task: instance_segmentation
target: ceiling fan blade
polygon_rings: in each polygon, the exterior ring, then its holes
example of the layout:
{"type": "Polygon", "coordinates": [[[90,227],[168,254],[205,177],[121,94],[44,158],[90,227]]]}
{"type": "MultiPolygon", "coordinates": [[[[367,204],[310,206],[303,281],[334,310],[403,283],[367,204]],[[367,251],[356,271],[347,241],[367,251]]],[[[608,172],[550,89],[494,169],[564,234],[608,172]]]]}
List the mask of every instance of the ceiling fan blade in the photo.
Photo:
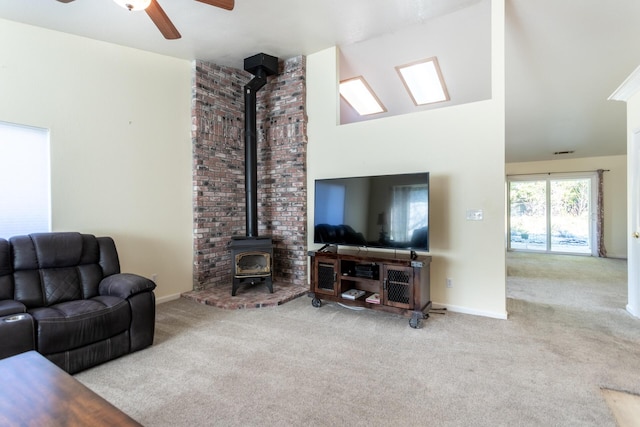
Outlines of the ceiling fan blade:
{"type": "Polygon", "coordinates": [[[182,37],[167,15],[161,7],[156,0],[152,0],[149,6],[145,10],[148,15],[153,22],[162,34],[166,39],[178,39],[182,37]]]}
{"type": "Polygon", "coordinates": [[[197,1],[213,6],[221,8],[228,10],[233,10],[234,6],[234,0],[197,0],[197,1]]]}

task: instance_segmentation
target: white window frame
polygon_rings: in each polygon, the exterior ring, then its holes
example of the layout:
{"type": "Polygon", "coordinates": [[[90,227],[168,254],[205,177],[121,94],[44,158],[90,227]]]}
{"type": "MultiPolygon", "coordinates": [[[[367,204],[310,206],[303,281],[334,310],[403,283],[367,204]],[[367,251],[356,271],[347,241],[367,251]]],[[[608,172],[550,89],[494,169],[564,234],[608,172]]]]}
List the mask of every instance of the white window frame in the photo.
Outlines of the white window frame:
{"type": "Polygon", "coordinates": [[[525,249],[515,249],[511,247],[511,205],[510,194],[511,182],[536,181],[546,181],[546,211],[547,233],[548,233],[545,252],[537,250],[534,252],[543,253],[581,255],[585,255],[598,256],[598,251],[596,237],[597,233],[596,229],[597,223],[597,200],[598,184],[596,172],[568,172],[564,173],[553,173],[522,175],[515,175],[507,176],[507,190],[506,194],[507,200],[507,250],[514,251],[529,251],[525,249]],[[550,182],[563,179],[589,179],[590,181],[589,231],[590,253],[552,251],[550,231],[551,227],[550,190],[550,182]]]}
{"type": "Polygon", "coordinates": [[[0,121],[0,152],[3,162],[3,166],[0,174],[0,237],[7,238],[16,235],[51,231],[51,184],[50,137],[48,129],[0,121]],[[27,144],[26,149],[21,153],[10,153],[11,146],[15,144],[22,143],[27,144]],[[36,219],[31,222],[29,213],[33,211],[37,212],[36,219]],[[38,175],[34,174],[34,170],[42,173],[38,175]],[[38,181],[33,180],[40,177],[38,181]]]}

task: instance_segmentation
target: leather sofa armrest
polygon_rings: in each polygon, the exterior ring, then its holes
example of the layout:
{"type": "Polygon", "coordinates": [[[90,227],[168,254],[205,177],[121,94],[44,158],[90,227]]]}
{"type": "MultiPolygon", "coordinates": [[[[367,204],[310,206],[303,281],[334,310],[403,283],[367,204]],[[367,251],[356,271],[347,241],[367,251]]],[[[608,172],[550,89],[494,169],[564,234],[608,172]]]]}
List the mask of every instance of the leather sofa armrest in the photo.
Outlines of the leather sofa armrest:
{"type": "MultiPolygon", "coordinates": [[[[36,349],[34,321],[31,315],[26,313],[14,313],[6,316],[0,316],[0,359],[12,356],[24,352],[36,349]]],[[[12,300],[4,300],[0,302],[0,307],[5,307],[5,303],[12,300]]]]}
{"type": "Polygon", "coordinates": [[[100,295],[104,295],[117,296],[126,299],[134,295],[144,292],[152,291],[156,288],[156,284],[151,280],[136,274],[126,273],[120,273],[118,274],[110,275],[102,280],[99,286],[99,291],[100,295]]]}
{"type": "Polygon", "coordinates": [[[26,309],[25,305],[17,301],[13,300],[2,300],[0,303],[0,317],[16,314],[22,313],[26,313],[26,309]]]}

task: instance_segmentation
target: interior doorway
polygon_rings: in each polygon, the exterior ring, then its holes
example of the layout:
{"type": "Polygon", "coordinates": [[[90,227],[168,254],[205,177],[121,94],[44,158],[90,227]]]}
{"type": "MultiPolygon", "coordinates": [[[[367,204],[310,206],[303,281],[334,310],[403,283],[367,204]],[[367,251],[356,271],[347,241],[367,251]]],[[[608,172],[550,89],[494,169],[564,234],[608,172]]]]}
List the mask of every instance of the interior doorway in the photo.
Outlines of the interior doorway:
{"type": "Polygon", "coordinates": [[[508,250],[591,255],[597,255],[597,246],[595,242],[595,222],[597,179],[597,173],[564,173],[566,174],[508,176],[508,227],[509,231],[508,250]]]}
{"type": "Polygon", "coordinates": [[[626,307],[627,311],[636,317],[640,317],[640,211],[639,205],[640,199],[640,130],[633,133],[630,142],[630,149],[628,153],[629,158],[628,209],[628,223],[629,227],[628,248],[628,303],[626,307]]]}

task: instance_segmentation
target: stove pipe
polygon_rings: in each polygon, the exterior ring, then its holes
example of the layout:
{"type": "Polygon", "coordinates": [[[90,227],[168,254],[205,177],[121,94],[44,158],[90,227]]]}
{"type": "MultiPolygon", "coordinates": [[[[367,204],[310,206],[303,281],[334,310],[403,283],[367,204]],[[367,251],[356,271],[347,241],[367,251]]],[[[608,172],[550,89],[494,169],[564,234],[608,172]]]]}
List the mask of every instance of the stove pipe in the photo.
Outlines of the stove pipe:
{"type": "Polygon", "coordinates": [[[278,68],[278,58],[262,53],[244,59],[244,69],[255,76],[253,79],[244,86],[245,106],[245,180],[246,202],[246,237],[258,237],[257,200],[257,139],[256,118],[257,114],[256,107],[256,99],[257,91],[261,89],[266,83],[266,77],[277,74],[278,68]]]}

